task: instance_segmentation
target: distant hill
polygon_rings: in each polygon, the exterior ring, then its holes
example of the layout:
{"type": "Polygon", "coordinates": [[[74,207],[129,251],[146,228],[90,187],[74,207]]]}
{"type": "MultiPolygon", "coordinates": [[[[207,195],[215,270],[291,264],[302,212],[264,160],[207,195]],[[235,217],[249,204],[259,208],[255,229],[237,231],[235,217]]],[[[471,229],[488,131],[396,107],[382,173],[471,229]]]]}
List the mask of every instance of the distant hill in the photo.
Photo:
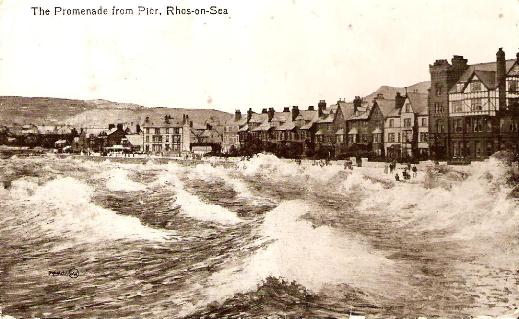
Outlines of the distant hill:
{"type": "MultiPolygon", "coordinates": [[[[403,96],[406,91],[406,87],[400,87],[382,86],[374,92],[364,97],[363,99],[368,102],[372,100],[379,94],[383,94],[384,98],[389,99],[394,99],[397,92],[400,92],[403,96]]],[[[423,81],[425,82],[420,82],[407,87],[407,92],[411,93],[411,92],[422,93],[428,93],[428,89],[430,88],[430,81],[423,81]]]]}
{"type": "Polygon", "coordinates": [[[215,124],[223,123],[230,118],[231,114],[221,111],[209,109],[159,108],[160,107],[149,108],[134,104],[119,103],[103,100],[79,100],[37,97],[23,97],[5,96],[0,98],[0,124],[4,125],[21,124],[68,124],[77,127],[108,127],[108,124],[117,123],[142,123],[147,115],[151,117],[170,115],[174,118],[182,119],[182,114],[187,114],[193,122],[202,124],[208,122],[215,124]]]}

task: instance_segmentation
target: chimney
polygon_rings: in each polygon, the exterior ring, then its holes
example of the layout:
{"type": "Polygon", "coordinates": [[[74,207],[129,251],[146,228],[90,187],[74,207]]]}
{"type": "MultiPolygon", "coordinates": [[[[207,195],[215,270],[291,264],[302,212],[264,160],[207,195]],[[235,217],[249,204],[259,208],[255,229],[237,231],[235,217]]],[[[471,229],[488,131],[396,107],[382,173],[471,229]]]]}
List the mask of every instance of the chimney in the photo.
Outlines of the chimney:
{"type": "Polygon", "coordinates": [[[516,54],[516,60],[518,64],[519,62],[519,52],[517,53],[516,54]]]}
{"type": "Polygon", "coordinates": [[[360,96],[355,96],[354,100],[353,101],[353,110],[354,114],[358,114],[357,113],[362,104],[362,98],[361,100],[360,96]]]}
{"type": "Polygon", "coordinates": [[[318,104],[318,116],[321,117],[324,115],[324,110],[326,110],[326,104],[325,100],[320,100],[318,104]]]}
{"type": "Polygon", "coordinates": [[[397,92],[395,98],[395,108],[402,108],[405,102],[407,95],[403,96],[399,93],[401,92],[397,92]]]}
{"type": "Polygon", "coordinates": [[[149,116],[146,116],[145,119],[145,123],[149,123],[149,116]]]}
{"type": "Polygon", "coordinates": [[[119,123],[117,125],[117,130],[123,130],[123,124],[119,123]]]}
{"type": "Polygon", "coordinates": [[[168,124],[171,122],[169,121],[170,119],[169,115],[165,115],[164,120],[165,123],[168,124]]]}
{"type": "MultiPolygon", "coordinates": [[[[189,125],[192,129],[193,125],[193,121],[189,121],[189,125]]],[[[187,118],[187,117],[186,116],[186,118],[187,118]]]]}
{"type": "Polygon", "coordinates": [[[496,64],[497,68],[496,73],[496,82],[498,85],[499,95],[498,93],[499,109],[506,109],[506,85],[505,81],[506,71],[505,52],[500,47],[496,54],[496,64]]]}
{"type": "Polygon", "coordinates": [[[288,107],[284,107],[283,112],[290,112],[290,108],[288,107]]]}
{"type": "Polygon", "coordinates": [[[253,113],[252,108],[248,108],[250,109],[247,111],[247,123],[249,122],[251,118],[253,113]]]}
{"type": "Polygon", "coordinates": [[[467,65],[468,60],[463,57],[464,56],[454,55],[452,59],[451,58],[451,62],[453,69],[460,71],[461,71],[465,70],[468,66],[467,65]]]}
{"type": "Polygon", "coordinates": [[[116,127],[115,126],[114,124],[109,124],[108,126],[108,130],[110,130],[116,127]]]}
{"type": "Polygon", "coordinates": [[[261,113],[264,114],[268,113],[267,112],[267,108],[263,108],[261,113]]]}
{"type": "Polygon", "coordinates": [[[294,121],[297,117],[299,115],[299,111],[298,106],[293,106],[292,109],[292,121],[294,121]]]}
{"type": "Polygon", "coordinates": [[[313,106],[308,106],[308,110],[310,111],[314,111],[314,106],[312,105],[313,106]]]}
{"type": "Polygon", "coordinates": [[[274,107],[273,109],[272,107],[268,109],[268,119],[269,123],[271,121],[273,117],[275,112],[274,107]]]}
{"type": "Polygon", "coordinates": [[[235,110],[235,115],[234,119],[236,122],[241,120],[242,117],[241,112],[240,110],[235,110]]]}

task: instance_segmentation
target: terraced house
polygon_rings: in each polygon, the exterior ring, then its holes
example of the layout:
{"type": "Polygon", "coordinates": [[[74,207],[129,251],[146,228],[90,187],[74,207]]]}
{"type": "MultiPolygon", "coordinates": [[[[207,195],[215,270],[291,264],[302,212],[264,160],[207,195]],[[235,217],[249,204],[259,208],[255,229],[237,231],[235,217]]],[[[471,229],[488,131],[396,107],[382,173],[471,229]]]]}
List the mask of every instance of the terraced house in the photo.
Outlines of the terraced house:
{"type": "Polygon", "coordinates": [[[408,93],[403,97],[399,92],[395,97],[395,105],[393,110],[386,116],[384,126],[384,147],[386,157],[390,158],[411,157],[424,159],[428,157],[428,103],[427,94],[414,93],[408,93]]]}

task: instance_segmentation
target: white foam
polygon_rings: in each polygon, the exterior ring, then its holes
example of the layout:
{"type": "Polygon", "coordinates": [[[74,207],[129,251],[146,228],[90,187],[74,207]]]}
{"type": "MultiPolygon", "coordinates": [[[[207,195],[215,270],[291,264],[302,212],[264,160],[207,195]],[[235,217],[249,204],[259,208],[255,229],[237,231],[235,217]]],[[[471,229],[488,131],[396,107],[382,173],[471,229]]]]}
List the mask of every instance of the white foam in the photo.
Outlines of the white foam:
{"type": "Polygon", "coordinates": [[[186,215],[192,218],[203,221],[215,222],[221,224],[233,224],[240,223],[242,220],[238,217],[236,213],[218,205],[210,204],[204,202],[197,196],[186,191],[183,182],[176,176],[180,173],[178,167],[170,166],[171,174],[167,177],[168,181],[174,188],[176,195],[176,204],[181,205],[181,212],[186,215]]]}
{"type": "Polygon", "coordinates": [[[143,191],[146,189],[146,185],[133,181],[128,177],[128,171],[124,169],[120,168],[112,169],[103,175],[106,177],[106,186],[109,190],[117,192],[134,192],[143,191]]]}
{"type": "Polygon", "coordinates": [[[45,219],[40,222],[40,226],[57,235],[68,236],[73,236],[84,241],[92,241],[108,239],[141,239],[161,241],[173,233],[155,229],[143,225],[137,217],[121,215],[90,202],[94,190],[86,184],[70,177],[66,177],[53,180],[39,187],[35,188],[34,195],[28,198],[32,205],[33,213],[45,219]]]}
{"type": "MultiPolygon", "coordinates": [[[[223,270],[212,275],[210,279],[211,286],[206,293],[209,302],[223,300],[236,293],[254,290],[260,282],[269,276],[281,277],[290,281],[294,280],[312,291],[317,291],[330,285],[347,284],[370,291],[376,288],[381,280],[390,281],[393,266],[393,262],[372,250],[370,246],[331,228],[326,226],[314,227],[310,222],[299,219],[303,214],[320,208],[298,200],[283,202],[275,209],[267,213],[261,232],[264,240],[275,240],[265,248],[261,248],[243,263],[223,270]]],[[[388,284],[385,289],[392,286],[388,284]]]]}

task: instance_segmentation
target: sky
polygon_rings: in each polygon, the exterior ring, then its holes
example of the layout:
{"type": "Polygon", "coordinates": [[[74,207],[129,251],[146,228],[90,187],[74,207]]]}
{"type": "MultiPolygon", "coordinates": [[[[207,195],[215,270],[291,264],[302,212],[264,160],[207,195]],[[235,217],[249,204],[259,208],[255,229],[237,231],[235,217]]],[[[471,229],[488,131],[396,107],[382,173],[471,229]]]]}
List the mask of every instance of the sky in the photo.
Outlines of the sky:
{"type": "Polygon", "coordinates": [[[275,107],[316,105],[321,98],[332,104],[340,98],[352,100],[355,95],[365,96],[383,85],[404,87],[429,79],[428,66],[437,59],[450,59],[454,55],[463,55],[472,63],[494,61],[497,49],[502,46],[509,58],[514,58],[519,49],[519,0],[412,0],[326,0],[318,1],[296,0],[227,1],[223,0],[148,0],[144,1],[126,0],[0,0],[0,95],[41,96],[81,99],[104,99],[150,106],[208,108],[232,112],[236,109],[275,107]],[[75,8],[135,8],[142,4],[161,10],[161,16],[34,16],[32,6],[75,8]],[[166,15],[167,5],[183,8],[206,8],[212,5],[229,11],[228,15],[166,15]]]}

